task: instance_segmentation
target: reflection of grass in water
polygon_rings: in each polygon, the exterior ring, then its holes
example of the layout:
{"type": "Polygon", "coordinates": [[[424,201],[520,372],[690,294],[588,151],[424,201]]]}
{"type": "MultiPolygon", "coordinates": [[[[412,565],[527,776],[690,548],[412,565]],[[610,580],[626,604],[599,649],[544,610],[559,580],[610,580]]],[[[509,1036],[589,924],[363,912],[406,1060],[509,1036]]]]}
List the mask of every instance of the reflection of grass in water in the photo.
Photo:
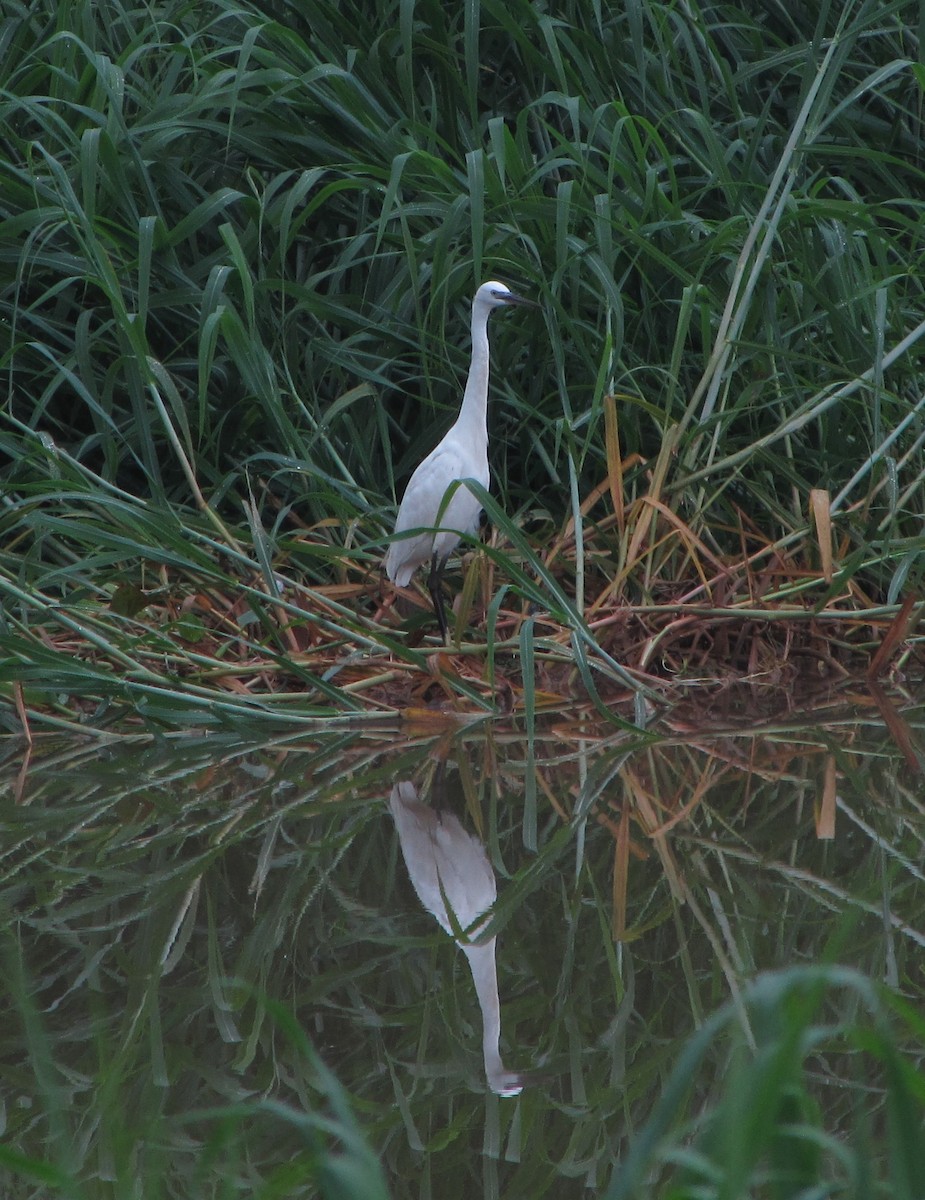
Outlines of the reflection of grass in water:
{"type": "MultiPolygon", "coordinates": [[[[170,739],[161,749],[60,752],[46,772],[33,763],[20,808],[4,807],[2,903],[14,911],[30,990],[7,971],[16,1019],[0,1023],[7,1105],[7,1172],[13,1176],[12,1148],[61,1173],[26,1196],[128,1194],[137,1178],[148,1196],[209,1194],[246,1183],[259,1196],[295,1178],[287,1194],[323,1195],[310,1171],[346,1145],[344,1125],[319,1066],[261,996],[286,1004],[339,1080],[397,1195],[418,1195],[421,1164],[444,1197],[479,1195],[487,1173],[498,1195],[572,1197],[602,1187],[635,1145],[672,1086],[689,1090],[696,1119],[668,1113],[669,1152],[657,1145],[642,1169],[668,1175],[684,1146],[725,1162],[723,1113],[744,1111],[753,1067],[748,1049],[730,1050],[731,1017],[708,1019],[730,990],[714,946],[722,946],[744,998],[750,976],[777,964],[823,960],[837,914],[852,908],[862,915],[841,955],[875,978],[885,971],[883,909],[917,923],[916,845],[922,815],[895,790],[887,737],[836,724],[818,731],[773,729],[762,739],[733,732],[695,746],[615,742],[565,755],[562,729],[536,728],[532,752],[503,730],[455,746],[467,767],[448,771],[470,813],[479,813],[499,878],[496,914],[506,1050],[516,1068],[551,1067],[558,1079],[504,1103],[481,1093],[477,1003],[458,949],[420,909],[403,872],[383,798],[396,777],[424,777],[436,742],[386,747],[372,736],[286,739],[249,751],[234,745],[223,767],[210,740],[170,739]],[[656,854],[640,818],[631,810],[626,944],[614,948],[610,887],[618,803],[654,796],[653,818],[665,824],[698,791],[698,805],[665,835],[665,855],[656,854]],[[835,843],[816,844],[810,784],[826,752],[848,745],[856,772],[841,788],[835,843]],[[535,769],[534,850],[525,850],[523,779],[535,769]],[[695,1035],[684,1080],[672,1074],[688,1030],[701,1024],[717,1036],[695,1035]],[[330,1119],[326,1150],[311,1143],[308,1112],[330,1119]],[[862,814],[873,833],[850,832],[849,807],[862,814]],[[588,815],[578,862],[575,811],[588,815]],[[673,896],[665,862],[690,895],[673,896]],[[762,773],[751,778],[736,765],[747,759],[762,773]],[[863,743],[872,765],[857,768],[863,743]]],[[[806,1076],[790,1073],[781,1085],[795,1125],[815,1125],[826,1147],[869,1129],[871,1172],[891,1170],[883,1114],[903,1109],[876,1089],[893,1085],[879,1038],[912,1061],[925,1041],[914,1023],[890,1025],[851,974],[826,1002],[845,1026],[813,1047],[806,1076]]],[[[764,1054],[792,1020],[818,1021],[795,986],[750,1009],[752,1034],[764,1054]]],[[[898,930],[891,969],[897,985],[914,990],[920,947],[898,930]]]]}
{"type": "Polygon", "coordinates": [[[925,1023],[906,1003],[854,971],[833,967],[793,969],[762,976],[748,989],[745,1002],[757,1043],[754,1052],[737,1047],[716,1098],[684,1120],[684,1112],[712,1044],[738,1023],[738,1006],[730,1001],[688,1041],[650,1117],[630,1146],[605,1195],[605,1200],[658,1195],[683,1200],[761,1196],[788,1198],[837,1195],[860,1200],[876,1195],[911,1199],[920,1195],[925,1172],[925,1143],[921,1131],[925,1112],[925,1085],[914,1064],[925,1050],[925,1023]],[[828,1087],[846,1093],[853,1112],[847,1132],[828,1119],[825,1104],[828,1087]],[[895,1031],[901,1022],[917,1043],[912,1053],[901,1051],[895,1031]],[[832,1054],[845,1057],[844,1075],[827,1065],[832,1054]],[[837,997],[841,1011],[833,1016],[820,1010],[837,997]]]}
{"type": "MultiPolygon", "coordinates": [[[[202,1108],[169,1090],[168,1081],[150,1055],[145,1063],[145,1032],[125,1043],[112,1040],[113,1029],[96,1030],[98,1061],[95,1079],[61,1066],[35,1003],[15,949],[4,961],[11,1002],[25,1029],[26,1058],[6,1074],[7,1085],[29,1091],[20,1070],[30,1070],[36,1086],[27,1123],[8,1122],[8,1142],[0,1147],[0,1178],[4,1200],[29,1195],[85,1200],[98,1196],[157,1198],[163,1196],[317,1196],[329,1200],[386,1200],[388,1191],[381,1168],[358,1123],[346,1091],[323,1062],[292,1015],[277,1002],[263,1001],[279,1036],[289,1040],[293,1051],[287,1061],[296,1098],[288,1103],[240,1086],[238,1098],[222,1104],[222,1092],[228,1095],[230,1080],[213,1078],[215,1104],[202,1108]],[[22,1190],[36,1184],[40,1190],[22,1190]]],[[[92,1028],[75,1031],[76,1036],[94,1037],[92,1028]]]]}
{"type": "MultiPolygon", "coordinates": [[[[925,1022],[904,1002],[850,969],[825,967],[792,969],[761,976],[743,996],[757,1047],[749,1051],[739,1033],[740,1008],[730,1001],[687,1041],[648,1119],[629,1140],[604,1200],[651,1196],[704,1200],[758,1196],[789,1198],[837,1195],[855,1200],[873,1196],[913,1200],[925,1175],[925,1144],[922,1140],[925,1088],[913,1062],[925,1051],[925,1022]],[[716,1085],[706,1080],[709,1053],[730,1039],[726,1070],[716,1085]],[[834,1087],[853,1114],[845,1124],[832,1122],[825,1096],[834,1087]],[[896,1026],[915,1038],[915,1051],[899,1048],[896,1026]]],[[[16,1009],[28,1032],[28,1068],[34,1073],[39,1101],[25,1137],[0,1147],[5,1197],[50,1196],[80,1199],[104,1195],[157,1197],[218,1195],[317,1196],[332,1200],[376,1200],[389,1194],[381,1168],[343,1087],[324,1065],[298,1024],[280,1004],[268,1004],[269,1015],[296,1052],[287,1065],[299,1064],[298,1105],[252,1094],[207,1108],[168,1111],[166,1090],[139,1076],[139,1064],[129,1067],[119,1047],[100,1038],[100,1074],[82,1098],[80,1083],[56,1070],[53,1053],[14,953],[7,955],[7,976],[16,1009]],[[22,1153],[21,1142],[45,1149],[22,1153]],[[143,1111],[132,1102],[144,1098],[149,1105],[143,1111]]]]}

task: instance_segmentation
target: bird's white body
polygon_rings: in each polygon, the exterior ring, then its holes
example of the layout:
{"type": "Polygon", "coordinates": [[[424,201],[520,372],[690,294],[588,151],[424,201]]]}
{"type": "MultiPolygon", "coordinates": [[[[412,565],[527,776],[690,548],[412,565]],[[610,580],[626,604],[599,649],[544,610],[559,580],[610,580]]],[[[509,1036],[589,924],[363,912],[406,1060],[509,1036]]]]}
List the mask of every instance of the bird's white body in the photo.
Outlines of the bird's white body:
{"type": "Polygon", "coordinates": [[[396,519],[395,534],[401,534],[409,530],[440,525],[439,532],[425,532],[390,543],[385,562],[386,572],[391,581],[400,586],[406,586],[420,565],[446,561],[463,535],[477,532],[482,505],[464,485],[457,488],[439,516],[447,490],[454,481],[472,478],[488,489],[490,481],[487,453],[487,435],[479,448],[478,443],[465,446],[458,420],[437,447],[421,462],[409,481],[396,519]]]}
{"type": "Polygon", "coordinates": [[[483,284],[475,294],[472,307],[472,348],[470,368],[458,418],[439,444],[419,465],[410,479],[401,502],[395,526],[395,539],[390,543],[385,560],[385,570],[390,580],[399,586],[406,586],[419,566],[426,563],[440,569],[463,536],[477,531],[481,509],[481,502],[462,484],[445,504],[446,490],[457,480],[474,479],[487,490],[490,483],[488,460],[487,408],[489,372],[488,316],[493,309],[503,305],[525,303],[501,282],[490,281],[483,284]],[[415,529],[423,531],[403,538],[399,535],[415,529]]]}
{"type": "Polygon", "coordinates": [[[505,1069],[499,1050],[501,1019],[496,966],[496,937],[479,941],[497,894],[494,874],[482,842],[467,832],[453,814],[440,813],[419,801],[414,785],[408,780],[394,785],[389,802],[409,876],[419,899],[449,935],[455,937],[469,964],[483,1018],[483,1056],[488,1086],[499,1095],[514,1096],[522,1090],[524,1077],[505,1069]]]}

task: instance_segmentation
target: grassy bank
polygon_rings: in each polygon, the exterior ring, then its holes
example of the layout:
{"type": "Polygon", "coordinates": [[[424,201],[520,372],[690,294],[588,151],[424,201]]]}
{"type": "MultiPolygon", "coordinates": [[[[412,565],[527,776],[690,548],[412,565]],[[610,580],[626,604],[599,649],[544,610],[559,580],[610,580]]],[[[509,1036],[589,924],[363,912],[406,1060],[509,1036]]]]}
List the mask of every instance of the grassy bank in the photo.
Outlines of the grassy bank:
{"type": "Polygon", "coordinates": [[[533,4],[484,2],[450,14],[438,3],[168,3],[7,5],[0,63],[0,322],[8,334],[2,353],[0,557],[2,688],[30,719],[118,719],[135,712],[169,724],[219,717],[391,710],[442,696],[485,712],[583,692],[611,702],[670,681],[725,677],[831,678],[858,665],[919,672],[914,631],[925,560],[923,185],[919,8],[912,3],[834,3],[789,16],[765,6],[559,5],[554,17],[533,4]],[[403,484],[457,406],[468,350],[468,301],[478,281],[495,275],[540,301],[537,312],[495,319],[489,544],[464,564],[456,635],[467,655],[435,665],[418,641],[431,628],[423,597],[399,613],[377,570],[403,484]]]}

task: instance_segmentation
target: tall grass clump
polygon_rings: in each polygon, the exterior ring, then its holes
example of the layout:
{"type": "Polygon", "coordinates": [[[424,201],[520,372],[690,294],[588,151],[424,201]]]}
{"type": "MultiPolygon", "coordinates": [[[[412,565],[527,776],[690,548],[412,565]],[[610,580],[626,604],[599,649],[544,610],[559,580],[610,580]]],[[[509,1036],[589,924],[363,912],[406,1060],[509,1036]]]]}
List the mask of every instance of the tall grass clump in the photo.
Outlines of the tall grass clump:
{"type": "Polygon", "coordinates": [[[874,1195],[911,1199],[919,1194],[925,1163],[921,1136],[925,1096],[913,1059],[901,1052],[896,1033],[901,1025],[923,1034],[921,1019],[902,999],[877,990],[866,978],[844,968],[798,968],[758,978],[746,994],[744,1007],[731,1003],[712,1016],[687,1043],[656,1106],[604,1193],[605,1200],[668,1195],[677,1200],[764,1195],[786,1198],[839,1195],[858,1200],[874,1195]],[[682,1119],[708,1047],[742,1020],[751,1021],[756,1044],[751,1051],[734,1052],[716,1097],[684,1123],[682,1119]]]}
{"type": "MultiPolygon", "coordinates": [[[[495,400],[491,414],[495,547],[479,593],[485,608],[505,583],[512,645],[538,598],[523,591],[524,574],[573,646],[618,650],[595,630],[615,607],[686,599],[803,604],[894,608],[921,584],[925,498],[923,324],[920,12],[916,3],[843,0],[788,13],[762,5],[562,4],[550,13],[526,0],[487,0],[451,11],[436,2],[231,1],[88,4],[10,1],[0,26],[0,245],[2,543],[0,579],[9,611],[1,635],[20,664],[73,636],[74,605],[89,606],[121,653],[138,631],[125,620],[172,625],[207,590],[209,635],[222,639],[213,613],[240,584],[268,595],[248,609],[249,652],[325,649],[319,680],[347,647],[407,655],[382,621],[376,572],[400,488],[457,403],[466,362],[468,301],[479,280],[495,274],[534,294],[542,311],[494,328],[495,400]],[[280,574],[301,589],[295,612],[273,608],[280,574]],[[286,632],[307,608],[317,620],[304,639],[286,632]],[[123,587],[121,612],[98,614],[123,587]]],[[[343,692],[313,682],[321,705],[342,706],[343,692]]],[[[209,643],[206,668],[226,649],[209,643]]]]}
{"type": "Polygon", "coordinates": [[[6,946],[6,984],[17,1020],[14,1036],[23,1055],[16,1068],[34,1071],[34,1120],[13,1122],[0,1145],[0,1182],[5,1196],[85,1200],[102,1196],[189,1197],[257,1190],[257,1194],[317,1197],[321,1200],[388,1200],[390,1193],[383,1171],[360,1126],[347,1092],[327,1067],[293,1017],[277,1002],[265,1002],[282,1038],[293,1039],[294,1096],[262,1095],[246,1086],[204,1089],[213,1104],[198,1105],[193,1084],[172,1087],[157,1000],[146,997],[122,1038],[98,1007],[83,1026],[95,1043],[87,1059],[94,1077],[78,1079],[64,1065],[72,1037],[51,1036],[26,989],[23,966],[6,946]],[[150,1038],[135,1033],[150,1020],[150,1038]],[[144,1043],[144,1061],[138,1062],[139,1042],[144,1043]]]}

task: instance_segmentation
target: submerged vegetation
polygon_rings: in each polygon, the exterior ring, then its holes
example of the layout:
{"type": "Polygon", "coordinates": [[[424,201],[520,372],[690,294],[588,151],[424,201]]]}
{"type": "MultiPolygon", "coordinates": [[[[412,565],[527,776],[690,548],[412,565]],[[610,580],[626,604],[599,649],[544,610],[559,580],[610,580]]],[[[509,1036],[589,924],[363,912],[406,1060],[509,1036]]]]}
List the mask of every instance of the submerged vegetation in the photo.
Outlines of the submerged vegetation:
{"type": "Polygon", "coordinates": [[[109,724],[138,714],[156,725],[396,709],[439,697],[481,711],[534,706],[580,689],[607,701],[694,680],[828,680],[860,664],[877,674],[922,672],[915,600],[925,574],[924,180],[920,6],[859,0],[801,6],[565,2],[550,10],[530,0],[358,4],[345,0],[161,0],[149,5],[9,0],[0,23],[0,314],[3,393],[0,411],[0,685],[24,722],[109,724]],[[468,299],[484,277],[500,277],[540,302],[539,310],[495,328],[489,533],[457,578],[456,655],[433,657],[422,640],[434,627],[424,591],[397,604],[378,571],[403,483],[455,412],[467,356],[468,299]]]}
{"type": "MultiPolygon", "coordinates": [[[[29,769],[20,776],[14,738],[0,739],[0,940],[4,1125],[0,1146],[0,1192],[6,1200],[200,1200],[202,1196],[342,1200],[503,1197],[507,1200],[807,1200],[808,1196],[918,1200],[925,1166],[922,849],[925,831],[920,781],[891,731],[866,710],[829,709],[710,736],[664,722],[659,737],[544,716],[527,739],[522,723],[480,722],[449,738],[342,729],[287,732],[246,742],[236,733],[129,733],[106,742],[41,733],[29,769]],[[484,842],[499,897],[493,909],[504,1062],[530,1079],[520,1096],[502,1099],[489,1092],[481,1045],[482,1017],[471,973],[453,935],[439,927],[410,880],[387,797],[405,780],[431,805],[442,803],[484,842]]],[[[892,714],[911,747],[925,748],[925,705],[892,714]]]]}

